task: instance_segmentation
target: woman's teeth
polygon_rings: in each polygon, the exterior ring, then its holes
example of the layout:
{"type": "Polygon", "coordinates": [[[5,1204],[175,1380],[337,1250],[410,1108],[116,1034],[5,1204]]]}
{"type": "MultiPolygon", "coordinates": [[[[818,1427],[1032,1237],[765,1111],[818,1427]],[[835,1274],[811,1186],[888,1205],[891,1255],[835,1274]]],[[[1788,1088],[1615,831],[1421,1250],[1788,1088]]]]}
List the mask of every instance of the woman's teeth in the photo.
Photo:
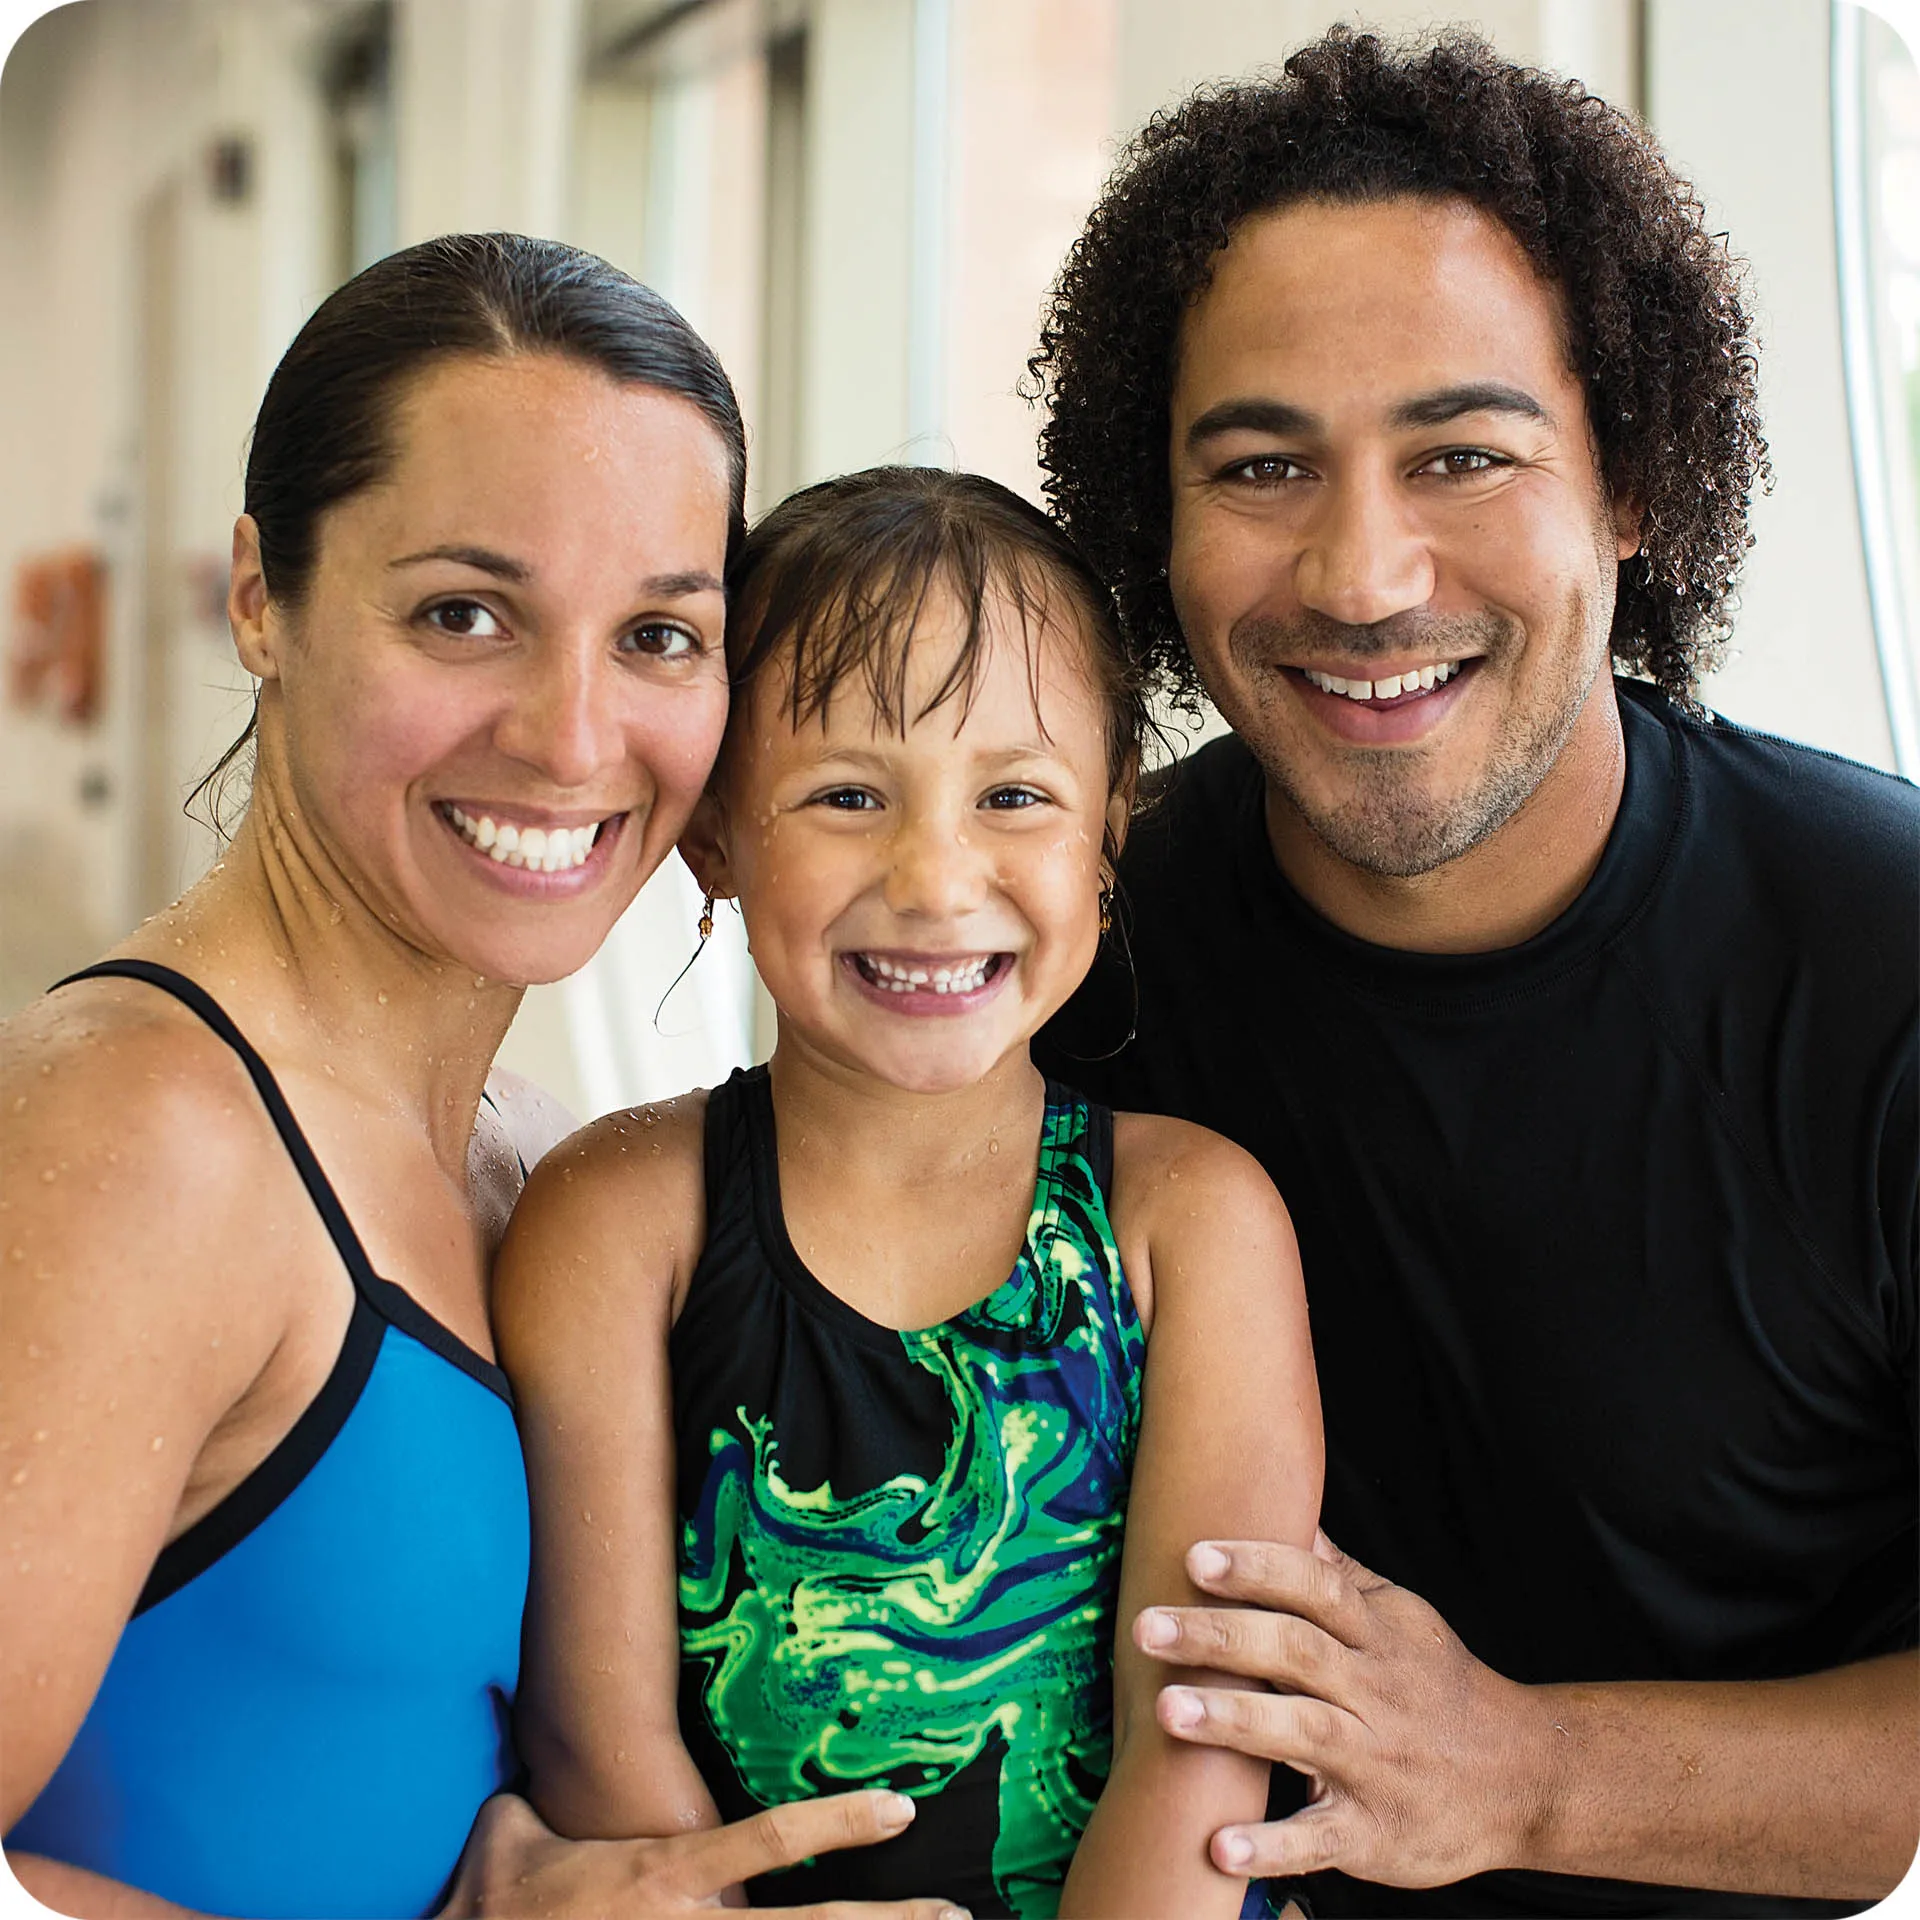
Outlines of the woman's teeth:
{"type": "Polygon", "coordinates": [[[856,964],[869,982],[891,992],[904,993],[926,990],[939,994],[962,994],[982,988],[995,967],[996,956],[989,954],[973,959],[933,964],[893,961],[877,955],[861,954],[855,956],[856,964]]]}
{"type": "Polygon", "coordinates": [[[1374,680],[1351,680],[1307,668],[1302,670],[1304,677],[1313,685],[1331,694],[1342,695],[1356,701],[1387,700],[1415,691],[1429,691],[1456,675],[1463,662],[1452,661],[1374,680]]]}
{"type": "Polygon", "coordinates": [[[456,806],[448,805],[444,813],[466,841],[500,864],[542,872],[561,872],[575,869],[586,863],[604,823],[594,823],[574,828],[516,827],[512,822],[498,823],[489,815],[469,816],[456,806]]]}

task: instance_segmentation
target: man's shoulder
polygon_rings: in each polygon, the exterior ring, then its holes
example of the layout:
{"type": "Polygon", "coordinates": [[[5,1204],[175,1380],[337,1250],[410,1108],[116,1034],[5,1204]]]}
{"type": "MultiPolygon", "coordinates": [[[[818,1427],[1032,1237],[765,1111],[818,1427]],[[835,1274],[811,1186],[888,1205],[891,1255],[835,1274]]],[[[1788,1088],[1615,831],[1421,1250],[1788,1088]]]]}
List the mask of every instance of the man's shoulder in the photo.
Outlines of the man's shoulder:
{"type": "Polygon", "coordinates": [[[1682,858],[1716,870],[1745,869],[1763,889],[1773,914],[1860,915],[1908,928],[1920,914],[1920,788],[1895,774],[1711,714],[1699,717],[1683,713],[1653,689],[1622,683],[1628,701],[1669,732],[1678,744],[1686,769],[1686,808],[1682,858]]]}

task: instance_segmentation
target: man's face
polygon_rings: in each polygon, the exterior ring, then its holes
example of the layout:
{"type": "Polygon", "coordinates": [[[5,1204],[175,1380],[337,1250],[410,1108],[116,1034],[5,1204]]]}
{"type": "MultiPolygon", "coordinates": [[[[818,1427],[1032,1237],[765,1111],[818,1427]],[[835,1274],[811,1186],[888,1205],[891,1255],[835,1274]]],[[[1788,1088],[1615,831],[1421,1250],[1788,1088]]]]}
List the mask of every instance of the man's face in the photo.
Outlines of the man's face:
{"type": "Polygon", "coordinates": [[[1170,590],[1193,656],[1213,700],[1261,760],[1278,795],[1340,860],[1378,875],[1424,874],[1479,844],[1508,820],[1551,772],[1606,662],[1618,560],[1636,548],[1631,514],[1611,507],[1599,480],[1581,384],[1569,369],[1558,302],[1504,226],[1461,202],[1402,198],[1363,206],[1307,202],[1241,224],[1183,328],[1172,397],[1170,590]]]}

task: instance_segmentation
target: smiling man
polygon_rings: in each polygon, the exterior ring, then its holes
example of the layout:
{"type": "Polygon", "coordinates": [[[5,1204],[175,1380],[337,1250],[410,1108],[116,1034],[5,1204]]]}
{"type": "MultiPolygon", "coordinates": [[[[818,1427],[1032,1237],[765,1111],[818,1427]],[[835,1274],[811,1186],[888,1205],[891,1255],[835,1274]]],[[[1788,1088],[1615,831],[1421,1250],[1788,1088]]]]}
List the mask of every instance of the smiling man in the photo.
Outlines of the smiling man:
{"type": "Polygon", "coordinates": [[[1271,1693],[1164,1691],[1170,1729],[1288,1763],[1310,1787],[1213,1843],[1222,1866],[1290,1878],[1314,1914],[1737,1914],[1852,1911],[1892,1887],[1913,1857],[1920,1798],[1916,1593],[1916,981],[1920,976],[1920,799],[1906,783],[1716,721],[1696,699],[1721,642],[1763,452],[1740,274],[1647,137],[1622,115],[1463,36],[1408,52],[1337,30],[1266,82],[1203,92],[1139,136],[1068,263],[1035,367],[1052,409],[1042,448],[1055,506],[1116,593],[1132,646],[1178,692],[1204,686],[1235,732],[1187,759],[1129,845],[1121,874],[1129,933],[1046,1037],[1045,1064],[1105,1101],[1198,1119],[1256,1153],[1292,1208],[1306,1274],[1327,1425],[1326,1542],[1313,1555],[1245,1542],[1192,1560],[1196,1583],[1238,1605],[1144,1615],[1135,1636],[1152,1653],[1263,1678],[1271,1693]]]}

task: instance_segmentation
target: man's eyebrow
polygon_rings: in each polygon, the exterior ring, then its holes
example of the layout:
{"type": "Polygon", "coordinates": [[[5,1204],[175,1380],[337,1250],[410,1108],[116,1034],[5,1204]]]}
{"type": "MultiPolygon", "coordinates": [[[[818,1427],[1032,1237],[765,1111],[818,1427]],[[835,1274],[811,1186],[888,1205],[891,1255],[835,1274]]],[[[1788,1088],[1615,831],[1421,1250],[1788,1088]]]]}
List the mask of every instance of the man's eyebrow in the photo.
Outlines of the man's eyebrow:
{"type": "Polygon", "coordinates": [[[1199,415],[1190,425],[1185,438],[1190,449],[1208,439],[1236,431],[1258,431],[1287,437],[1314,433],[1324,425],[1317,416],[1300,407],[1282,401],[1250,397],[1224,400],[1199,415]]]}
{"type": "MultiPolygon", "coordinates": [[[[489,549],[448,543],[394,559],[387,564],[391,570],[432,561],[449,561],[475,568],[518,585],[532,578],[532,569],[523,562],[489,549]]],[[[636,584],[639,597],[677,599],[708,592],[724,592],[723,581],[707,569],[689,569],[654,575],[636,584]]]]}
{"type": "Polygon", "coordinates": [[[1487,381],[1464,383],[1415,397],[1397,405],[1389,415],[1389,426],[1404,429],[1439,426],[1465,415],[1479,413],[1504,413],[1534,420],[1551,427],[1555,424],[1553,416],[1541,402],[1521,389],[1500,382],[1487,381]]]}

